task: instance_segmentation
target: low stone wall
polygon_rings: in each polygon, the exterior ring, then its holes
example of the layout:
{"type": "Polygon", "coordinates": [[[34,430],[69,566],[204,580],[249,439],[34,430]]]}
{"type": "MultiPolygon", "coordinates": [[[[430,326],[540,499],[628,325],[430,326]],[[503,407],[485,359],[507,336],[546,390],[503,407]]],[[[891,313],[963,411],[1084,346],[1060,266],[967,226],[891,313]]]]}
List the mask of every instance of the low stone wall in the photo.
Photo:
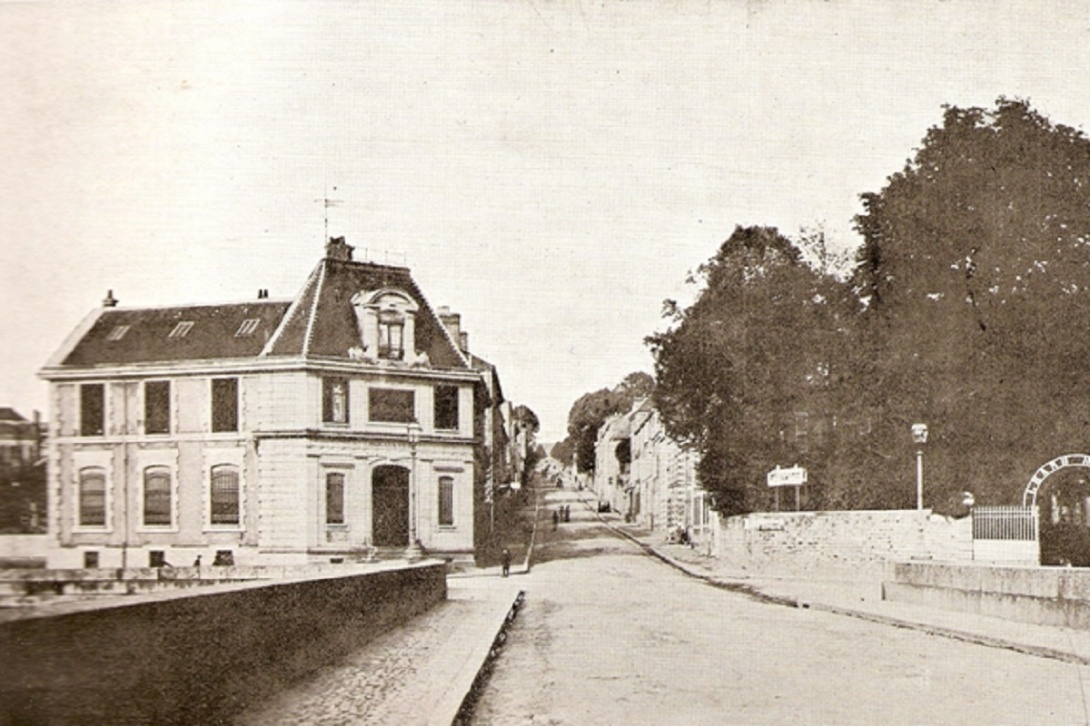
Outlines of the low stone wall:
{"type": "Polygon", "coordinates": [[[381,567],[374,572],[287,581],[210,586],[198,592],[119,597],[110,604],[69,603],[36,610],[30,616],[5,620],[0,629],[0,724],[224,724],[248,705],[291,685],[302,675],[341,658],[394,625],[428,609],[446,598],[445,564],[431,561],[419,564],[381,567]]]}
{"type": "Polygon", "coordinates": [[[46,554],[52,541],[47,534],[0,534],[0,568],[45,568],[47,561],[46,554]]]}
{"type": "Polygon", "coordinates": [[[851,568],[870,567],[881,569],[886,563],[914,560],[971,561],[973,551],[971,522],[969,518],[954,520],[932,514],[929,510],[838,511],[759,513],[723,518],[720,523],[717,547],[719,557],[737,568],[799,572],[818,566],[851,568]]]}
{"type": "Polygon", "coordinates": [[[1090,628],[1090,568],[1076,568],[1000,566],[927,563],[904,563],[894,566],[892,578],[883,582],[883,597],[887,600],[919,604],[1030,623],[1085,629],[1090,628]]]}

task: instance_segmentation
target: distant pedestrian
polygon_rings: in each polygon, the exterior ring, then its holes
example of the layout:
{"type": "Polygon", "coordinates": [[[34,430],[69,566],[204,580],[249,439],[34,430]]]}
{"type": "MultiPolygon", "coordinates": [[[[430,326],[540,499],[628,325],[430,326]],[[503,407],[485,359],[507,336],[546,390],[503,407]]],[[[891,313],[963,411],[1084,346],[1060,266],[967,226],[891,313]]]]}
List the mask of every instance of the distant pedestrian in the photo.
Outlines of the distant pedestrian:
{"type": "Polygon", "coordinates": [[[199,569],[201,566],[201,555],[198,555],[195,560],[193,564],[193,567],[199,569]]]}
{"type": "Polygon", "coordinates": [[[553,531],[557,530],[559,521],[559,514],[555,509],[552,513],[553,531]]]}
{"type": "Polygon", "coordinates": [[[570,522],[570,505],[564,505],[564,522],[570,522]]]}
{"type": "Polygon", "coordinates": [[[510,549],[504,548],[502,552],[502,577],[507,578],[510,572],[511,556],[510,549]]]}

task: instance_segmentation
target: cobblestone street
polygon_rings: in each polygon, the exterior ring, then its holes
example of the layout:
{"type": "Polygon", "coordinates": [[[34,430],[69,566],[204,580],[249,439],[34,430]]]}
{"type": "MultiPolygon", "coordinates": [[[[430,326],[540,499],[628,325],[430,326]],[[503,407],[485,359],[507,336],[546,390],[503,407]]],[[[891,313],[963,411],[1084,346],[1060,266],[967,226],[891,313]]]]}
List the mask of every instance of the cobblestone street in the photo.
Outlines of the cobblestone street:
{"type": "Polygon", "coordinates": [[[517,591],[509,581],[496,578],[457,579],[450,589],[449,600],[368,644],[342,663],[323,668],[304,681],[271,701],[239,715],[237,724],[271,725],[292,724],[433,724],[450,723],[480,664],[469,657],[491,641],[485,634],[494,633],[517,591]]]}
{"type": "Polygon", "coordinates": [[[473,716],[477,724],[1067,724],[1088,723],[1083,686],[1090,672],[1084,667],[817,611],[758,602],[744,595],[716,589],[681,574],[646,555],[636,545],[613,534],[570,491],[549,491],[546,506],[571,505],[572,520],[553,532],[551,525],[540,527],[532,574],[518,579],[528,598],[473,716]]]}

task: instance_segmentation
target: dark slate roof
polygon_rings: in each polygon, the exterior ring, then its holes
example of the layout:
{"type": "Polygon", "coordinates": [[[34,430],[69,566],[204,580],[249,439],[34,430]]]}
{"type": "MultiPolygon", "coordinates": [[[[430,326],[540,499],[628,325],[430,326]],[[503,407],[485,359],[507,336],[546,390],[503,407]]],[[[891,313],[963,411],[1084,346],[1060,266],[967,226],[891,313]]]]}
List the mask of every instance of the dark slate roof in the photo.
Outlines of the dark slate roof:
{"type": "Polygon", "coordinates": [[[103,310],[88,332],[83,336],[63,361],[64,365],[81,366],[188,360],[257,357],[289,308],[289,302],[262,300],[238,304],[185,306],[147,309],[108,308],[103,310]],[[255,318],[258,322],[249,335],[236,335],[244,321],[255,318]],[[185,336],[170,337],[178,324],[186,321],[193,324],[185,336]],[[119,338],[117,334],[123,326],[129,326],[119,338]]]}
{"type": "Polygon", "coordinates": [[[419,305],[415,326],[416,347],[427,353],[433,368],[467,369],[466,361],[455,347],[444,327],[430,307],[407,268],[325,258],[311,275],[266,355],[305,355],[349,359],[348,350],[360,346],[360,336],[351,298],[361,291],[373,292],[385,288],[399,289],[411,296],[419,305]]]}
{"type": "Polygon", "coordinates": [[[0,421],[9,422],[24,422],[28,421],[11,407],[0,407],[0,421]]]}

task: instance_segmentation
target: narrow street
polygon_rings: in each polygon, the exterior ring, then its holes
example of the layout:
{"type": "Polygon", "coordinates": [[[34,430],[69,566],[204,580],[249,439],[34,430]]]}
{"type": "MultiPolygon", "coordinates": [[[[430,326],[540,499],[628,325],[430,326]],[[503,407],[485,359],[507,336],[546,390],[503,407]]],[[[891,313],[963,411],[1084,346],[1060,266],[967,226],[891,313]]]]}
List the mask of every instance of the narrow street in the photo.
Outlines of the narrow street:
{"type": "Polygon", "coordinates": [[[611,532],[570,490],[547,491],[531,575],[518,578],[528,597],[473,715],[478,724],[1089,724],[1084,683],[1090,680],[1089,668],[827,613],[767,604],[696,581],[650,557],[636,545],[611,532]],[[554,531],[548,509],[571,506],[571,520],[554,531]]]}

